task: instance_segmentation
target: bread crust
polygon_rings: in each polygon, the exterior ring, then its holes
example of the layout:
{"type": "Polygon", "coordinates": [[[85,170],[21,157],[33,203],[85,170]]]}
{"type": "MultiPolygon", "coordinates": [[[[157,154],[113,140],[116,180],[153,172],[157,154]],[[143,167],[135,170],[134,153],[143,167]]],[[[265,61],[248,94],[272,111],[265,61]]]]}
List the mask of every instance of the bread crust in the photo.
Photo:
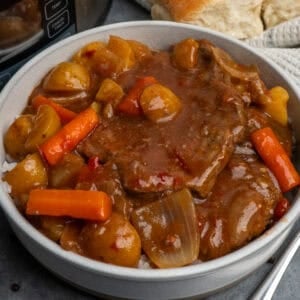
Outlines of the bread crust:
{"type": "Polygon", "coordinates": [[[278,24],[299,16],[300,16],[300,0],[264,0],[262,8],[262,15],[265,26],[268,28],[272,27],[278,24]]]}
{"type": "Polygon", "coordinates": [[[161,19],[193,24],[213,29],[230,35],[240,39],[252,38],[261,34],[263,30],[298,16],[300,16],[300,0],[147,0],[152,6],[151,13],[153,19],[161,19]]]}
{"type": "Polygon", "coordinates": [[[263,0],[184,0],[156,0],[151,11],[153,19],[175,20],[174,21],[194,24],[210,28],[233,36],[240,39],[250,38],[258,35],[263,32],[263,25],[260,14],[263,0]]]}
{"type": "Polygon", "coordinates": [[[152,1],[153,3],[163,7],[168,11],[170,16],[171,16],[172,20],[180,22],[185,21],[191,18],[195,13],[196,12],[200,11],[211,2],[217,2],[220,0],[155,0],[157,1],[152,1]]]}

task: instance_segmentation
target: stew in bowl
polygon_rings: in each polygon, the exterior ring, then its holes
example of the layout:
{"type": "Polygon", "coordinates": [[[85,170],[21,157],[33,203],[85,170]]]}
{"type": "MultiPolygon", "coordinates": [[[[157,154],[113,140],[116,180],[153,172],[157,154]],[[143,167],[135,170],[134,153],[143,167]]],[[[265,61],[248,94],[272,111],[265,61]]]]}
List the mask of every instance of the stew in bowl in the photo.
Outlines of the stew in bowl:
{"type": "Polygon", "coordinates": [[[69,61],[62,62],[49,71],[33,91],[23,112],[9,127],[3,140],[9,159],[17,162],[3,177],[17,206],[33,225],[64,249],[107,263],[130,267],[172,268],[217,258],[246,245],[284,215],[290,205],[285,194],[299,185],[299,176],[292,163],[293,136],[288,121],[287,109],[288,93],[283,87],[278,86],[268,89],[261,78],[257,67],[238,64],[224,51],[206,40],[186,39],[174,45],[167,51],[156,51],[137,41],[111,36],[107,43],[95,41],[78,50],[69,61]]]}

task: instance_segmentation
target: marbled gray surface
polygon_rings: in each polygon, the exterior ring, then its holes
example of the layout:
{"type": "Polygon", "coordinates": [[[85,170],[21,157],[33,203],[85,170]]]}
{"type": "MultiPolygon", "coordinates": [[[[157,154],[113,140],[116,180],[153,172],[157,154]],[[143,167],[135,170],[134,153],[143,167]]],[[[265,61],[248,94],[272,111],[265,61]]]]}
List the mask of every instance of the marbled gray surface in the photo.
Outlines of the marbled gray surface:
{"type": "MultiPolygon", "coordinates": [[[[29,299],[58,300],[88,300],[97,299],[78,290],[58,279],[41,266],[24,248],[17,239],[11,230],[1,210],[0,211],[0,300],[25,300],[29,299]]],[[[207,298],[207,300],[240,300],[247,299],[263,279],[272,267],[274,262],[288,243],[287,240],[272,260],[262,266],[251,275],[239,283],[223,292],[207,298]]],[[[300,299],[300,251],[298,251],[287,270],[274,295],[274,300],[291,300],[300,299]]],[[[109,14],[106,20],[106,24],[123,21],[149,19],[150,17],[147,11],[141,8],[132,1],[128,0],[114,0],[109,14]]],[[[298,221],[289,239],[300,229],[300,221],[298,221]]]]}

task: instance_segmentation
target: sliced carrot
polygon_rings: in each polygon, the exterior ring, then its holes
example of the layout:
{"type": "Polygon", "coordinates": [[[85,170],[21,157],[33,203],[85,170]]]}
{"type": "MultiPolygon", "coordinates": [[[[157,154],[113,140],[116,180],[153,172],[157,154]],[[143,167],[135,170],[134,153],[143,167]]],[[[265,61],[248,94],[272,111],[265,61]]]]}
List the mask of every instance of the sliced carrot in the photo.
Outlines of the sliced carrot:
{"type": "Polygon", "coordinates": [[[251,139],[257,151],[265,163],[275,176],[281,188],[282,192],[286,192],[296,186],[300,184],[300,178],[298,173],[280,142],[271,128],[266,127],[256,131],[251,134],[251,139]]]}
{"type": "Polygon", "coordinates": [[[64,124],[67,123],[73,119],[77,116],[77,113],[74,112],[68,109],[67,109],[51,100],[51,99],[45,97],[41,95],[37,95],[32,101],[32,106],[36,109],[40,106],[45,104],[50,106],[56,111],[60,118],[62,123],[64,124]]]}
{"type": "Polygon", "coordinates": [[[29,198],[26,209],[26,214],[31,215],[63,216],[69,216],[75,218],[99,221],[104,221],[108,219],[112,212],[112,202],[110,198],[106,193],[99,191],[68,190],[38,189],[30,190],[29,198]]]}
{"type": "Polygon", "coordinates": [[[135,84],[119,104],[117,107],[117,110],[122,113],[133,116],[138,116],[142,115],[142,110],[139,103],[139,99],[144,89],[148,86],[157,83],[157,81],[154,77],[150,76],[149,76],[138,79],[135,84]]]}
{"type": "Polygon", "coordinates": [[[81,112],[72,120],[68,123],[53,136],[50,138],[40,146],[40,151],[44,157],[50,165],[55,165],[61,160],[65,153],[70,152],[76,147],[79,142],[83,139],[97,126],[99,122],[99,118],[96,112],[92,108],[88,108],[81,112]]]}

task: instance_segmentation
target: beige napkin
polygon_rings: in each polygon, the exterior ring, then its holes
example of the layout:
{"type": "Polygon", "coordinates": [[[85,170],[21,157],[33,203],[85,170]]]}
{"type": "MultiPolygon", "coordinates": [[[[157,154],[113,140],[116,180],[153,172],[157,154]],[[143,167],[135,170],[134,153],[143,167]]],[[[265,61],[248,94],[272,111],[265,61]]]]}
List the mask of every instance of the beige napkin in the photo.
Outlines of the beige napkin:
{"type": "MultiPolygon", "coordinates": [[[[300,89],[300,17],[288,21],[280,24],[276,26],[265,31],[262,35],[245,41],[246,43],[255,48],[276,63],[288,73],[294,80],[300,89]]],[[[151,6],[147,0],[137,0],[135,1],[147,9],[150,10],[151,6]]]]}

